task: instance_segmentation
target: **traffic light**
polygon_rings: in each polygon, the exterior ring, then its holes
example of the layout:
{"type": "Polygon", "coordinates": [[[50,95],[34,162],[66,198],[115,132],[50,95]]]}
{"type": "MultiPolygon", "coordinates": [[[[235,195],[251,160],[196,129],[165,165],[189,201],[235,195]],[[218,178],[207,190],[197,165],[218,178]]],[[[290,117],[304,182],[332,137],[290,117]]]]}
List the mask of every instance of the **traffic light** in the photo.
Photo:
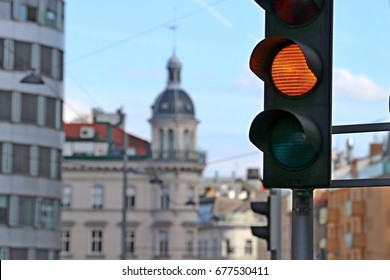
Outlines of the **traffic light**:
{"type": "Polygon", "coordinates": [[[250,60],[250,68],[254,74],[264,81],[264,111],[258,114],[252,122],[249,133],[249,140],[264,153],[264,167],[263,181],[264,185],[270,188],[290,188],[294,189],[303,188],[325,187],[330,184],[331,176],[331,119],[332,97],[332,72],[333,0],[255,0],[265,11],[266,19],[265,38],[254,48],[250,60]]]}
{"type": "Polygon", "coordinates": [[[251,208],[255,213],[263,215],[267,217],[267,226],[252,226],[251,229],[253,235],[267,241],[267,250],[271,251],[272,255],[272,259],[280,259],[281,228],[281,201],[280,194],[279,190],[274,189],[270,191],[267,201],[257,202],[251,202],[251,208]]]}

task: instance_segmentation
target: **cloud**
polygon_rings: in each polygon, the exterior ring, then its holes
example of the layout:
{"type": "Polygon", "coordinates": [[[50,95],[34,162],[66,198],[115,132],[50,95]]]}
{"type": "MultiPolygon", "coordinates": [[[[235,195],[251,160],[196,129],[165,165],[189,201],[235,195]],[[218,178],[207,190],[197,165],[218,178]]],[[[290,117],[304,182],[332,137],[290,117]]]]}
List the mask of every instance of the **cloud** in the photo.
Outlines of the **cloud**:
{"type": "Polygon", "coordinates": [[[376,101],[381,100],[386,100],[388,97],[388,92],[384,89],[377,85],[367,76],[363,74],[355,75],[345,69],[339,68],[334,70],[333,85],[334,89],[334,93],[341,96],[354,97],[355,99],[376,101]]]}
{"type": "Polygon", "coordinates": [[[64,102],[64,106],[63,111],[64,109],[63,119],[65,123],[70,122],[85,116],[91,114],[91,108],[90,106],[85,104],[78,100],[67,98],[66,98],[64,102]]]}
{"type": "Polygon", "coordinates": [[[195,0],[199,5],[205,8],[207,12],[208,12],[216,19],[225,26],[230,27],[232,26],[231,22],[228,20],[221,14],[209,4],[206,3],[202,0],[195,0]]]}

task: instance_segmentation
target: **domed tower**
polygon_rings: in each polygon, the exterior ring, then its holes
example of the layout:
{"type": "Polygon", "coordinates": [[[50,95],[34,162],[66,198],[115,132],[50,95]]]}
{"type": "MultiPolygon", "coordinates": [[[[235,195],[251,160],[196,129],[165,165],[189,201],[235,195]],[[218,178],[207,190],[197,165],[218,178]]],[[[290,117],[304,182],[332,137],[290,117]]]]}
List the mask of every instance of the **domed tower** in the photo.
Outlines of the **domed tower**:
{"type": "Polygon", "coordinates": [[[164,91],[159,94],[152,106],[152,116],[150,121],[152,128],[152,138],[151,159],[145,167],[146,171],[150,176],[150,186],[153,209],[151,219],[151,238],[155,245],[157,258],[168,259],[187,259],[196,258],[198,239],[198,230],[197,226],[198,214],[198,199],[196,190],[200,185],[203,170],[205,166],[205,154],[196,150],[196,142],[197,137],[196,129],[199,122],[195,117],[195,110],[193,102],[188,94],[181,88],[180,77],[182,66],[179,60],[174,53],[167,63],[168,77],[167,85],[164,91]],[[178,247],[186,249],[182,251],[174,249],[178,247]]]}
{"type": "Polygon", "coordinates": [[[195,110],[194,105],[190,97],[181,87],[181,63],[174,53],[168,61],[167,67],[168,75],[167,87],[157,98],[152,107],[152,118],[149,120],[152,125],[152,156],[153,160],[161,161],[168,161],[195,162],[204,163],[204,154],[200,153],[196,150],[196,129],[199,122],[195,117],[195,110]]]}

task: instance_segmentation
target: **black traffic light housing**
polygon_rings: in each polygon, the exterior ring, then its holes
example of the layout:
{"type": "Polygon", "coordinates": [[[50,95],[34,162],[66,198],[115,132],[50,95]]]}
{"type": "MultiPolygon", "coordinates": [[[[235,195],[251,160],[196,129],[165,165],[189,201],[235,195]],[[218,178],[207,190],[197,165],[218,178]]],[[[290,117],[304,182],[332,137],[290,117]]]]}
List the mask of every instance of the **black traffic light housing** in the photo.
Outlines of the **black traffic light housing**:
{"type": "Polygon", "coordinates": [[[264,153],[263,180],[264,185],[269,188],[304,188],[325,187],[330,185],[331,175],[331,119],[332,97],[332,68],[333,0],[255,0],[266,12],[266,38],[255,47],[250,59],[250,68],[254,74],[264,81],[264,111],[258,114],[251,125],[249,135],[250,141],[264,153]]]}
{"type": "Polygon", "coordinates": [[[267,250],[273,252],[277,251],[275,255],[280,255],[281,221],[281,200],[280,193],[276,190],[270,190],[270,194],[267,199],[267,201],[255,202],[251,202],[251,208],[255,213],[266,216],[267,220],[267,225],[263,226],[251,226],[251,230],[253,235],[262,239],[266,240],[267,244],[267,250]]]}

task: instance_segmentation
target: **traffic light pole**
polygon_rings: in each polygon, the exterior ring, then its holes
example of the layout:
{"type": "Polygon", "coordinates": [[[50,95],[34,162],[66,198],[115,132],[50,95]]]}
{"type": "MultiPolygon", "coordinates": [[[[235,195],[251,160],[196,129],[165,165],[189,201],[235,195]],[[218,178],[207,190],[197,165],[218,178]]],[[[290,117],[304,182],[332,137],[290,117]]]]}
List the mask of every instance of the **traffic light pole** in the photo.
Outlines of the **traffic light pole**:
{"type": "Polygon", "coordinates": [[[293,191],[293,200],[292,223],[292,253],[291,258],[294,260],[313,260],[313,189],[297,189],[293,191]]]}

